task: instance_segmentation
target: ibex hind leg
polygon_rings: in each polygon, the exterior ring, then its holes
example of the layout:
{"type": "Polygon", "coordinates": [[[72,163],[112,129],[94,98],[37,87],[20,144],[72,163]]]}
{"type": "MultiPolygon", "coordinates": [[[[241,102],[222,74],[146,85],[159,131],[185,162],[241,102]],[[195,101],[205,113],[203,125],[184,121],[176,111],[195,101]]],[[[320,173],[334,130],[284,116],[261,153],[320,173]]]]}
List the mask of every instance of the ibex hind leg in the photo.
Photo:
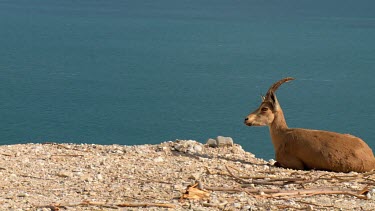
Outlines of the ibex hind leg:
{"type": "Polygon", "coordinates": [[[296,158],[290,158],[292,159],[280,160],[280,159],[275,162],[274,166],[278,167],[287,168],[298,170],[305,170],[307,169],[304,164],[303,162],[296,158]]]}

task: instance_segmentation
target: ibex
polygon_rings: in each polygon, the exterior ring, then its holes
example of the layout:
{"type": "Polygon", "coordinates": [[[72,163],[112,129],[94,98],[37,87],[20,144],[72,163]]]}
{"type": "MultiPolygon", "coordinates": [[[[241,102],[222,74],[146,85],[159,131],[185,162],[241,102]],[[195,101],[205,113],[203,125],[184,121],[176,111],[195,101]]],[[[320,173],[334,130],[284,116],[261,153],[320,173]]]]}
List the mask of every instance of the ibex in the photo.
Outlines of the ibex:
{"type": "Polygon", "coordinates": [[[270,133],[275,152],[276,161],[275,166],[300,170],[323,170],[339,172],[365,172],[375,169],[375,159],[372,150],[364,141],[359,138],[349,134],[342,134],[328,131],[293,128],[288,128],[283,112],[275,94],[276,90],[284,83],[293,80],[295,78],[287,77],[273,84],[269,89],[266,95],[262,98],[262,102],[258,109],[257,109],[245,118],[245,124],[249,126],[269,126],[270,133]]]}

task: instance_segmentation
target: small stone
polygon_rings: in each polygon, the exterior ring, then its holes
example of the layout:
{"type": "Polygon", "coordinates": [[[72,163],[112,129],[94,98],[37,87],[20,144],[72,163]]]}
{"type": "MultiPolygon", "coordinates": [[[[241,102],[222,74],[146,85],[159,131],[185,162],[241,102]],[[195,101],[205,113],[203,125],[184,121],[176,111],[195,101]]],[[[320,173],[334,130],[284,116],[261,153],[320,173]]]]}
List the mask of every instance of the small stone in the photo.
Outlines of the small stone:
{"type": "Polygon", "coordinates": [[[82,174],[84,175],[81,175],[80,179],[84,181],[89,182],[93,181],[93,179],[89,176],[91,175],[86,174],[82,174]]]}
{"type": "Polygon", "coordinates": [[[178,184],[173,186],[174,190],[180,190],[178,191],[183,190],[186,188],[182,185],[178,184]]]}
{"type": "Polygon", "coordinates": [[[241,208],[242,204],[241,206],[241,203],[235,203],[234,202],[233,207],[238,209],[241,208]]]}
{"type": "Polygon", "coordinates": [[[97,178],[99,181],[103,180],[103,177],[100,173],[99,175],[98,173],[97,178]]]}
{"type": "Polygon", "coordinates": [[[26,193],[20,193],[16,196],[21,197],[28,197],[30,195],[26,193]]]}
{"type": "Polygon", "coordinates": [[[314,210],[314,207],[312,205],[308,205],[307,210],[311,210],[310,211],[314,210]]]}
{"type": "Polygon", "coordinates": [[[206,144],[210,147],[218,147],[217,141],[215,139],[211,139],[211,138],[207,140],[206,144]]]}
{"type": "Polygon", "coordinates": [[[231,147],[233,146],[233,139],[231,137],[227,137],[219,136],[217,138],[217,143],[218,147],[222,147],[226,146],[231,147]]]}
{"type": "Polygon", "coordinates": [[[17,175],[15,174],[10,174],[10,176],[8,177],[13,178],[17,178],[17,175]]]}
{"type": "Polygon", "coordinates": [[[243,205],[243,210],[252,210],[252,207],[249,205],[245,205],[244,207],[243,205]]]}
{"type": "Polygon", "coordinates": [[[198,160],[202,162],[206,162],[208,159],[209,158],[198,157],[198,160]]]}
{"type": "Polygon", "coordinates": [[[193,146],[189,146],[187,150],[185,151],[192,154],[193,154],[197,153],[196,152],[194,147],[193,146]]]}
{"type": "Polygon", "coordinates": [[[161,157],[158,157],[153,160],[153,161],[157,163],[159,162],[163,162],[165,160],[161,157]]]}
{"type": "Polygon", "coordinates": [[[194,147],[194,151],[197,152],[202,152],[203,149],[201,145],[195,145],[194,147]]]}
{"type": "Polygon", "coordinates": [[[57,172],[56,176],[67,178],[68,177],[72,177],[72,173],[71,172],[63,171],[58,173],[57,172]]]}
{"type": "Polygon", "coordinates": [[[175,150],[179,152],[181,152],[183,148],[183,145],[181,144],[176,144],[173,146],[174,150],[175,150]]]}
{"type": "Polygon", "coordinates": [[[273,165],[277,162],[273,159],[270,159],[269,162],[270,165],[273,166],[275,166],[273,165]]]}
{"type": "Polygon", "coordinates": [[[190,175],[189,178],[190,179],[199,180],[199,179],[201,175],[198,173],[194,173],[190,175]]]}

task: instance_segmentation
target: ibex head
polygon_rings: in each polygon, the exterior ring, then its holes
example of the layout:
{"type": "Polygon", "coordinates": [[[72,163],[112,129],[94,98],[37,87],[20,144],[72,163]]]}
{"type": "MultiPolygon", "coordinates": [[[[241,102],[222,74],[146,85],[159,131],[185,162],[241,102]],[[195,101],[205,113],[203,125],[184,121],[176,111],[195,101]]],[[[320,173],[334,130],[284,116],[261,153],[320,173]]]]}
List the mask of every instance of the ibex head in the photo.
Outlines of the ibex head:
{"type": "Polygon", "coordinates": [[[244,123],[249,126],[265,126],[270,125],[273,121],[275,117],[275,113],[281,110],[281,108],[276,97],[275,93],[278,88],[284,83],[289,81],[294,80],[294,78],[288,77],[283,79],[282,79],[272,85],[269,89],[265,96],[262,96],[262,102],[258,109],[257,109],[246,117],[244,123]]]}

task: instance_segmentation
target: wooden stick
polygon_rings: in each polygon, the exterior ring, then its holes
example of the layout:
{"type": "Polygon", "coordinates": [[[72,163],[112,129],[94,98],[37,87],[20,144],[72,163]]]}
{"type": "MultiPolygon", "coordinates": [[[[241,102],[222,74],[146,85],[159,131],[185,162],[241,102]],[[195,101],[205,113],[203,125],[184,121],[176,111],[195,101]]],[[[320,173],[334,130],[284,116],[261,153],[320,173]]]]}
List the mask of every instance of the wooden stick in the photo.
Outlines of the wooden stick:
{"type": "Polygon", "coordinates": [[[175,205],[171,204],[159,203],[124,203],[120,204],[116,204],[116,206],[121,207],[154,207],[171,208],[175,208],[175,205]]]}
{"type": "Polygon", "coordinates": [[[0,154],[4,156],[12,157],[12,155],[11,154],[1,153],[0,154]]]}
{"type": "Polygon", "coordinates": [[[249,182],[238,177],[232,173],[227,165],[225,166],[227,170],[230,175],[231,176],[236,179],[236,180],[241,182],[244,183],[249,183],[249,182]]]}

